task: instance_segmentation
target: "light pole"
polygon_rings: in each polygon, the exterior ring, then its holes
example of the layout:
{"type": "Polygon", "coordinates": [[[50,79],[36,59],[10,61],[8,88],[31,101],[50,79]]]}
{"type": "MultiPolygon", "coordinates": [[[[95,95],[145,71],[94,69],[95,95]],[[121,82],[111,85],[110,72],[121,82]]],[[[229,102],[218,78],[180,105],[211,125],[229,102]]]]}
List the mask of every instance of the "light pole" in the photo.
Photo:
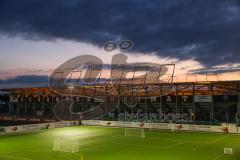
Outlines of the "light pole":
{"type": "MultiPolygon", "coordinates": [[[[70,89],[70,98],[71,96],[70,101],[74,102],[73,101],[73,91],[75,88],[75,86],[71,85],[69,86],[68,87],[69,91],[70,89]]],[[[69,107],[69,109],[70,113],[69,111],[70,116],[69,114],[70,120],[70,127],[72,123],[72,115],[71,117],[72,113],[72,104],[74,103],[71,103],[69,107]]]]}

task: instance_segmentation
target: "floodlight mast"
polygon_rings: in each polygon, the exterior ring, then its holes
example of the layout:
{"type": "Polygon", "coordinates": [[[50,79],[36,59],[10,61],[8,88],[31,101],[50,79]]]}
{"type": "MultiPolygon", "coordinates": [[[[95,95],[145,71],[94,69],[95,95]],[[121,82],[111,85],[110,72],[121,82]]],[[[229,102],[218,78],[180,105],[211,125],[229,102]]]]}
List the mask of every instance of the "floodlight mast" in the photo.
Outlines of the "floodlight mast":
{"type": "MultiPolygon", "coordinates": [[[[73,96],[73,93],[72,93],[75,87],[72,85],[71,85],[67,87],[69,88],[67,89],[70,89],[70,94],[72,95],[70,95],[72,100],[73,96]]],[[[71,127],[72,115],[72,111],[71,113],[72,105],[71,103],[69,110],[70,109],[69,115],[70,119],[70,125],[71,127]]]]}

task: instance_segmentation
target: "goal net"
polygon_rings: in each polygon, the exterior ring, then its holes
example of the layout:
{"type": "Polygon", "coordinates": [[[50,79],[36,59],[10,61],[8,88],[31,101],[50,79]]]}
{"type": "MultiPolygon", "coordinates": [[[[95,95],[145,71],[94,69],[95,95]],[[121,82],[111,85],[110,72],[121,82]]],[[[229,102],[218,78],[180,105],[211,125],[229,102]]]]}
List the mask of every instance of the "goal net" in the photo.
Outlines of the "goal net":
{"type": "Polygon", "coordinates": [[[143,128],[125,128],[125,136],[136,137],[146,138],[145,137],[145,132],[143,128]]]}
{"type": "Polygon", "coordinates": [[[60,137],[57,137],[54,142],[53,149],[53,151],[57,151],[66,152],[74,153],[79,152],[79,141],[77,140],[60,137]]]}
{"type": "Polygon", "coordinates": [[[148,126],[150,127],[148,127],[150,131],[159,130],[166,130],[168,128],[170,130],[172,131],[170,132],[175,132],[177,130],[177,126],[174,126],[176,125],[172,123],[168,124],[164,124],[154,123],[149,123],[148,126]]]}
{"type": "Polygon", "coordinates": [[[229,155],[233,154],[233,149],[231,148],[224,148],[224,154],[229,155]]]}

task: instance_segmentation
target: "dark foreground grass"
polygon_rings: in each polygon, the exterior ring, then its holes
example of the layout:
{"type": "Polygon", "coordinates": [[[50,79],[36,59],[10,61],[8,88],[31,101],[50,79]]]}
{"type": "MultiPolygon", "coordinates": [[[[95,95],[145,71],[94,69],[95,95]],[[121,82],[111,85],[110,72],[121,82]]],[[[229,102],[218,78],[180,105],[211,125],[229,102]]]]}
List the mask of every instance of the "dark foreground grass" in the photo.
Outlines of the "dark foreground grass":
{"type": "Polygon", "coordinates": [[[83,155],[83,159],[90,160],[240,160],[240,136],[236,135],[213,134],[205,133],[194,133],[180,132],[182,133],[174,132],[174,133],[166,131],[153,131],[145,130],[146,138],[134,137],[124,137],[124,129],[116,128],[90,127],[80,126],[78,127],[70,127],[45,131],[30,133],[7,135],[0,136],[0,160],[67,160],[80,159],[80,155],[76,154],[64,153],[60,152],[56,153],[52,151],[54,141],[56,137],[70,137],[80,142],[80,150],[79,154],[83,155]],[[224,155],[223,150],[225,147],[234,149],[234,155],[224,155]]]}

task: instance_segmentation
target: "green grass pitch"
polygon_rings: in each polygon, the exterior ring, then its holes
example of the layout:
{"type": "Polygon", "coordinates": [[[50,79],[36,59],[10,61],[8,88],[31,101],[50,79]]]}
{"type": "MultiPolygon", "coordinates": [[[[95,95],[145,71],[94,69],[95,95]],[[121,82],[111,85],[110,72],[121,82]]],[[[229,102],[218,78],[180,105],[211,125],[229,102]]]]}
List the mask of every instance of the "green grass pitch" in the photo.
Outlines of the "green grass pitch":
{"type": "Polygon", "coordinates": [[[56,137],[70,137],[79,141],[80,147],[80,154],[82,155],[84,160],[240,160],[240,135],[231,135],[204,133],[176,132],[164,131],[156,130],[152,131],[146,130],[145,132],[146,138],[136,137],[124,137],[124,129],[120,128],[94,127],[79,126],[77,127],[69,127],[36,132],[19,134],[5,135],[0,136],[0,160],[67,160],[80,159],[79,154],[64,153],[60,152],[56,153],[52,151],[54,141],[56,137]],[[223,155],[223,148],[233,148],[233,155],[223,155]]]}

